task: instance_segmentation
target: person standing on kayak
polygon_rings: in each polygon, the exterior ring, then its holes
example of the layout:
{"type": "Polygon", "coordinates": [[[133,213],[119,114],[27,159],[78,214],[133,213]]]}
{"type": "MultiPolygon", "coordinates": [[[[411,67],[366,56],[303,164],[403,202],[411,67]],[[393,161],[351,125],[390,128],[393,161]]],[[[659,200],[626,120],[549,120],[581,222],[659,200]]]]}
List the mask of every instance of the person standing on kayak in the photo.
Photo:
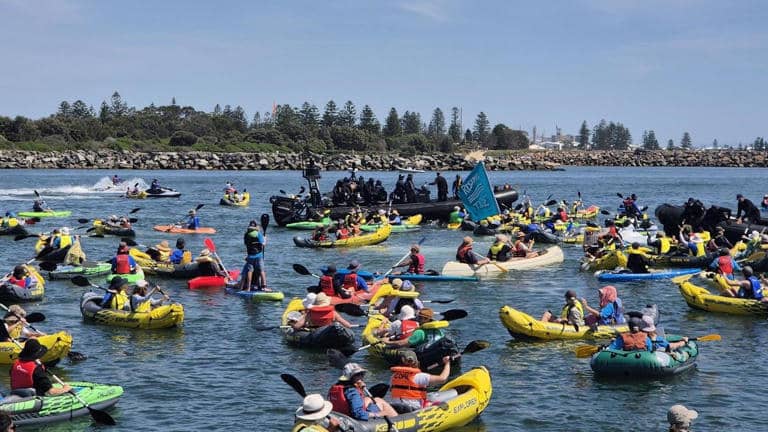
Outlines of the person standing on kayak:
{"type": "Polygon", "coordinates": [[[266,274],[263,257],[263,253],[266,243],[266,239],[261,230],[261,228],[257,221],[252,220],[249,225],[243,239],[247,251],[246,262],[241,273],[241,290],[246,291],[251,291],[254,285],[258,291],[267,291],[266,274]],[[253,280],[255,274],[255,281],[253,280]]]}
{"type": "Polygon", "coordinates": [[[737,194],[736,199],[737,197],[738,204],[736,218],[736,223],[749,223],[760,224],[760,210],[754,205],[752,201],[746,198],[741,194],[737,194]]]}
{"type": "MultiPolygon", "coordinates": [[[[407,273],[412,274],[423,274],[425,267],[425,260],[424,256],[420,252],[420,248],[418,244],[412,244],[410,251],[411,253],[408,258],[401,263],[395,265],[391,269],[395,269],[403,267],[407,267],[407,273]]],[[[395,274],[400,274],[398,273],[392,273],[395,274]]]]}
{"type": "Polygon", "coordinates": [[[195,230],[199,228],[200,228],[200,222],[195,210],[191,209],[188,213],[188,219],[186,224],[186,228],[188,229],[195,230]]]}

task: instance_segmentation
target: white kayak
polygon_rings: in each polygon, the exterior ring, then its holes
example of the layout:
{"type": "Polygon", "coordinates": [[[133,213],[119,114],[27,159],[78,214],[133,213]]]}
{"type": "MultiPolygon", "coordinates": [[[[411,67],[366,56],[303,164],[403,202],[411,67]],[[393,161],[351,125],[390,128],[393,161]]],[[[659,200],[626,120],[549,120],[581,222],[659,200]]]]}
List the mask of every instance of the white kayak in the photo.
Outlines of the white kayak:
{"type": "Polygon", "coordinates": [[[479,277],[490,276],[494,276],[504,273],[499,267],[509,270],[526,270],[563,262],[564,258],[562,249],[558,246],[551,246],[551,247],[538,251],[538,256],[527,258],[513,258],[507,261],[501,262],[493,262],[479,266],[461,263],[454,261],[450,261],[445,264],[442,270],[441,274],[445,276],[475,276],[479,277]]]}
{"type": "Polygon", "coordinates": [[[625,245],[630,245],[635,242],[639,243],[642,246],[647,246],[648,236],[650,235],[651,240],[654,240],[658,229],[656,225],[652,225],[650,228],[642,230],[636,229],[633,227],[626,227],[619,230],[619,234],[620,234],[623,240],[625,245]]]}

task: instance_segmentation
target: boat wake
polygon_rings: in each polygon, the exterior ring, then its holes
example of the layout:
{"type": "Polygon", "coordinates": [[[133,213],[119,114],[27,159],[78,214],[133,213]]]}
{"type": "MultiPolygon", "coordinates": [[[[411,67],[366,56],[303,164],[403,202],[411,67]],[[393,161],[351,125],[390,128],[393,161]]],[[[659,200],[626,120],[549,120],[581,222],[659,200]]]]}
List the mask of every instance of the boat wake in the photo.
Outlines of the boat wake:
{"type": "Polygon", "coordinates": [[[117,185],[113,184],[110,177],[105,176],[91,186],[71,185],[65,185],[49,187],[23,188],[4,189],[0,190],[0,199],[15,200],[27,200],[35,197],[35,190],[46,200],[65,199],[90,199],[95,194],[124,194],[129,187],[133,187],[136,183],[141,190],[148,188],[147,182],[140,178],[131,178],[117,185]]]}

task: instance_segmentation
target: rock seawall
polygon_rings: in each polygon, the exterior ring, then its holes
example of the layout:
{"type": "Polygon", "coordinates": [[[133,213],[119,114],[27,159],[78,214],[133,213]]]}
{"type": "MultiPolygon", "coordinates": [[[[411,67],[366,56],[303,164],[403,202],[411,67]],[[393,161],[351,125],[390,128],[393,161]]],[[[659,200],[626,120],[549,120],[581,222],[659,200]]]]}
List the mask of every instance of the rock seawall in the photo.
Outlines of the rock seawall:
{"type": "MultiPolygon", "coordinates": [[[[304,167],[306,155],[295,153],[225,153],[203,152],[138,152],[118,150],[43,152],[5,150],[0,152],[0,169],[35,168],[58,169],[188,169],[211,170],[295,170],[304,167]]],[[[692,166],[721,167],[768,167],[768,153],[762,152],[727,150],[691,151],[575,151],[551,151],[494,153],[485,157],[486,167],[490,170],[557,170],[564,166],[692,166]]],[[[474,165],[474,160],[461,154],[438,154],[403,156],[377,153],[347,155],[315,154],[309,155],[325,170],[346,170],[354,165],[365,170],[395,170],[399,168],[413,168],[432,171],[439,170],[470,170],[474,165]]]]}

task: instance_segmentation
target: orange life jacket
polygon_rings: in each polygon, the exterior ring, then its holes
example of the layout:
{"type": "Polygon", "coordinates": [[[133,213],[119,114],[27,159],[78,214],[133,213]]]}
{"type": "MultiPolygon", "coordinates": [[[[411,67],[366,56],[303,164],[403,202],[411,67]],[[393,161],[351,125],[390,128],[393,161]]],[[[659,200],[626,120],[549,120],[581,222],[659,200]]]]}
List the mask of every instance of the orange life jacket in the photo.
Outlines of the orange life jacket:
{"type": "Polygon", "coordinates": [[[331,305],[327,306],[313,306],[309,311],[309,317],[312,327],[321,327],[329,325],[334,322],[334,317],[335,311],[334,306],[331,305]]]}
{"type": "Polygon", "coordinates": [[[427,399],[427,391],[426,387],[420,387],[415,384],[414,379],[417,373],[421,373],[421,369],[401,366],[391,368],[393,375],[391,381],[391,398],[411,399],[420,400],[422,407],[425,406],[427,399]]]}
{"type": "Polygon", "coordinates": [[[322,292],[329,296],[336,296],[336,293],[334,287],[333,281],[333,277],[328,275],[322,275],[319,280],[319,286],[322,292]]]}
{"type": "Polygon", "coordinates": [[[561,221],[566,222],[568,221],[568,213],[564,211],[560,211],[559,214],[561,221]]]}
{"type": "MultiPolygon", "coordinates": [[[[333,404],[333,411],[349,416],[351,415],[348,402],[344,393],[345,389],[345,386],[340,384],[335,384],[329,389],[328,396],[328,400],[333,404]]],[[[356,389],[360,394],[364,404],[364,409],[367,411],[368,403],[362,390],[358,388],[356,389]]]]}
{"type": "Polygon", "coordinates": [[[28,278],[24,277],[20,279],[16,279],[16,278],[12,276],[7,280],[12,284],[18,286],[22,288],[26,288],[27,284],[27,279],[28,278]]]}
{"type": "Polygon", "coordinates": [[[732,260],[730,256],[719,256],[718,259],[718,270],[721,274],[728,275],[733,274],[733,269],[732,260]]]}
{"type": "Polygon", "coordinates": [[[526,255],[526,250],[521,247],[525,244],[521,240],[517,240],[514,244],[514,247],[513,256],[518,257],[525,257],[526,255]]]}
{"type": "Polygon", "coordinates": [[[468,261],[467,256],[471,254],[472,249],[472,245],[470,244],[461,244],[457,250],[456,256],[456,260],[460,262],[466,262],[468,261]]]}
{"type": "Polygon", "coordinates": [[[18,359],[14,361],[10,374],[11,386],[12,390],[34,387],[34,381],[33,377],[34,371],[38,365],[34,360],[30,361],[22,361],[18,359]]]}
{"type": "Polygon", "coordinates": [[[646,334],[642,332],[638,332],[634,333],[627,332],[621,334],[620,337],[622,338],[624,346],[623,349],[625,351],[643,351],[647,350],[647,338],[646,334]]]}
{"type": "Polygon", "coordinates": [[[403,320],[401,323],[401,333],[394,339],[399,340],[408,338],[418,327],[419,329],[419,324],[417,321],[408,319],[410,320],[403,320]]]}
{"type": "Polygon", "coordinates": [[[337,230],[336,235],[338,240],[339,239],[344,239],[348,238],[350,233],[348,229],[347,228],[344,228],[337,230]]]}
{"type": "Polygon", "coordinates": [[[423,274],[425,265],[425,259],[423,255],[419,254],[411,254],[411,262],[408,268],[408,273],[419,274],[423,274]]]}
{"type": "Polygon", "coordinates": [[[353,291],[357,291],[358,290],[357,281],[357,273],[355,272],[350,272],[344,276],[343,283],[343,288],[349,290],[353,291]]]}

